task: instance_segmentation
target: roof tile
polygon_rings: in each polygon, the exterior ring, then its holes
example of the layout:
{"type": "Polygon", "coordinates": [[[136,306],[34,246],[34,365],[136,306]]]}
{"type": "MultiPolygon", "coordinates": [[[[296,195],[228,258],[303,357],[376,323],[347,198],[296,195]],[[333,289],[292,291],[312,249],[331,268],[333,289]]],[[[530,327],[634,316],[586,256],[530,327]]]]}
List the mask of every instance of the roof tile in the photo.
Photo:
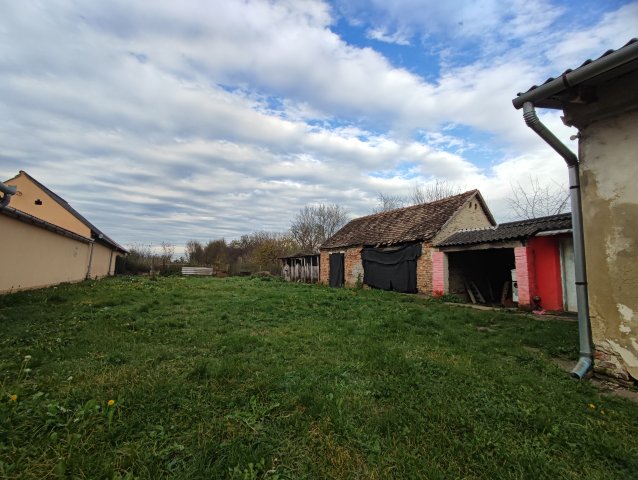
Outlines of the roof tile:
{"type": "Polygon", "coordinates": [[[389,245],[413,241],[431,240],[459,208],[463,206],[468,199],[479,193],[478,190],[472,190],[467,192],[436,201],[379,213],[355,219],[349,222],[324,243],[321,248],[333,248],[357,245],[389,245]]]}

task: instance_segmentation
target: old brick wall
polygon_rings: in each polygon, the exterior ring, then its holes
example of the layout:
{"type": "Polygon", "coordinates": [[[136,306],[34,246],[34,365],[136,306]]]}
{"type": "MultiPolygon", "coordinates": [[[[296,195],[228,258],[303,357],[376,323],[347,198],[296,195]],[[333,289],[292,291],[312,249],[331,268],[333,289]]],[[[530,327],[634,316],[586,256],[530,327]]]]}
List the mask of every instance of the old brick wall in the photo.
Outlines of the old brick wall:
{"type": "Polygon", "coordinates": [[[320,272],[319,277],[319,284],[329,284],[329,255],[332,251],[322,250],[320,252],[320,261],[319,268],[320,272]]]}
{"type": "Polygon", "coordinates": [[[356,285],[358,280],[363,281],[363,268],[361,258],[361,253],[362,247],[339,248],[328,250],[322,250],[320,253],[320,283],[324,284],[328,284],[330,274],[329,255],[333,253],[344,253],[344,276],[345,286],[352,287],[356,285]]]}
{"type": "Polygon", "coordinates": [[[422,243],[422,254],[417,260],[417,264],[416,268],[417,272],[417,288],[419,293],[431,295],[433,290],[433,270],[432,255],[433,249],[431,243],[427,242],[422,243]]]}
{"type": "Polygon", "coordinates": [[[344,262],[344,269],[345,285],[351,287],[356,285],[358,281],[363,282],[363,269],[361,255],[362,247],[346,248],[344,262]]]}
{"type": "MultiPolygon", "coordinates": [[[[332,253],[344,253],[344,269],[345,287],[355,287],[358,281],[363,281],[364,272],[361,257],[362,247],[358,246],[357,247],[341,248],[326,250],[322,250],[320,254],[320,283],[325,284],[329,284],[329,255],[332,253]]],[[[430,243],[424,243],[422,247],[422,254],[417,260],[417,288],[419,293],[432,294],[433,287],[432,281],[433,275],[432,254],[433,250],[430,243]]]]}

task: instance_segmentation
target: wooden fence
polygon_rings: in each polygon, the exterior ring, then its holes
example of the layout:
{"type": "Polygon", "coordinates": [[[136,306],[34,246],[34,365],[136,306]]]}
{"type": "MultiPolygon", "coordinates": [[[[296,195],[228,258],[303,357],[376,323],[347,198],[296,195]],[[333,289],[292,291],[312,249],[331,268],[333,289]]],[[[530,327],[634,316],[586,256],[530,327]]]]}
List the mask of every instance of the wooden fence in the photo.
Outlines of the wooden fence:
{"type": "Polygon", "coordinates": [[[319,255],[317,254],[282,258],[282,277],[287,281],[310,283],[319,283],[319,255]]]}

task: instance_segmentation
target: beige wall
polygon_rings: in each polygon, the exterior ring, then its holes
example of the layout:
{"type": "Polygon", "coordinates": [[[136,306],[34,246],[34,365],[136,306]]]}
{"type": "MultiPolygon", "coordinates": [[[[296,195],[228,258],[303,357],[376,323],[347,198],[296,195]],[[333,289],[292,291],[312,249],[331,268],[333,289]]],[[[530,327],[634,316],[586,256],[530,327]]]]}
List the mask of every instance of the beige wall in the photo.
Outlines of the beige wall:
{"type": "Polygon", "coordinates": [[[83,280],[87,272],[90,244],[75,240],[0,214],[0,230],[2,234],[2,247],[0,251],[0,293],[49,286],[64,282],[74,282],[83,280]]]}
{"type": "Polygon", "coordinates": [[[581,181],[586,255],[593,340],[600,352],[598,365],[604,370],[614,370],[618,362],[636,379],[638,379],[638,186],[638,161],[636,156],[638,151],[638,110],[596,121],[582,128],[580,134],[581,181]],[[612,354],[612,358],[606,358],[605,354],[612,354]]]}
{"type": "Polygon", "coordinates": [[[66,210],[25,175],[21,173],[16,177],[5,182],[8,185],[17,187],[17,194],[12,197],[10,203],[11,207],[83,236],[90,238],[91,234],[90,229],[86,226],[73,215],[66,210]],[[36,200],[41,200],[43,205],[35,205],[36,200]]]}
{"type": "Polygon", "coordinates": [[[492,225],[476,196],[472,196],[459,210],[441,230],[436,236],[432,243],[436,244],[456,232],[463,229],[474,229],[490,227],[492,225]]]}
{"type": "Polygon", "coordinates": [[[90,278],[101,278],[113,274],[113,271],[115,263],[115,253],[110,249],[100,244],[94,243],[90,273],[90,278]]]}

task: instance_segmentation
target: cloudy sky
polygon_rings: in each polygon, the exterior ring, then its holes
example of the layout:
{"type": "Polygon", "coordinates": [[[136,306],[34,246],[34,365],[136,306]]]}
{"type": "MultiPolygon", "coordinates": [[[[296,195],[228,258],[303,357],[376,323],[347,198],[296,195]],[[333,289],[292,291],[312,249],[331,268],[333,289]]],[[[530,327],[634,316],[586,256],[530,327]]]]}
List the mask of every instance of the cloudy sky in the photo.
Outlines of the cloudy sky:
{"type": "MultiPolygon", "coordinates": [[[[368,214],[376,206],[376,193],[405,194],[416,184],[443,179],[465,190],[479,187],[498,220],[511,219],[505,201],[512,183],[529,181],[530,175],[550,184],[566,184],[567,171],[561,159],[527,128],[510,101],[519,92],[637,37],[638,3],[622,1],[436,0],[282,0],[155,1],[0,0],[0,179],[5,180],[25,170],[60,195],[121,244],[170,242],[180,246],[190,239],[234,238],[256,230],[285,231],[298,210],[306,204],[339,203],[354,216],[368,214]]],[[[558,112],[546,111],[540,117],[574,150],[573,132],[562,125],[558,112]]]]}

